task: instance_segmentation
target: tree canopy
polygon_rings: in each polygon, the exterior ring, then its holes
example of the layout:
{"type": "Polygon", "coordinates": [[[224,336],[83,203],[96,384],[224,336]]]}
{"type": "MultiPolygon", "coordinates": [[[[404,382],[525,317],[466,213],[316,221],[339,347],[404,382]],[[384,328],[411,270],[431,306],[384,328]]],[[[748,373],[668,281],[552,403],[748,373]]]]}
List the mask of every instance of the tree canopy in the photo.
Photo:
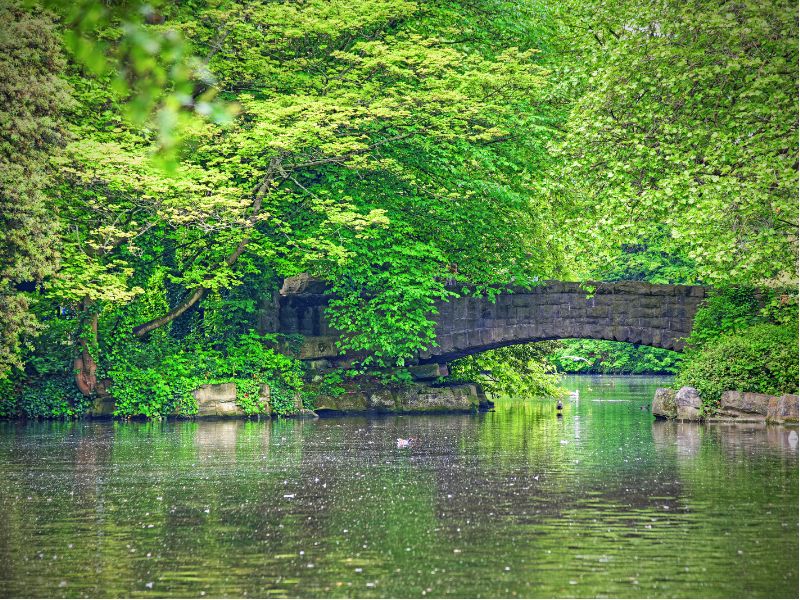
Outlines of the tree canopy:
{"type": "Polygon", "coordinates": [[[697,277],[709,283],[796,281],[797,251],[797,111],[798,63],[796,2],[724,1],[587,2],[563,18],[563,26],[582,41],[572,47],[582,64],[566,64],[562,72],[567,85],[579,90],[566,123],[566,134],[552,146],[559,160],[557,192],[567,194],[574,214],[567,220],[579,247],[592,247],[601,262],[621,244],[634,243],[658,233],[664,248],[694,261],[697,277]]]}

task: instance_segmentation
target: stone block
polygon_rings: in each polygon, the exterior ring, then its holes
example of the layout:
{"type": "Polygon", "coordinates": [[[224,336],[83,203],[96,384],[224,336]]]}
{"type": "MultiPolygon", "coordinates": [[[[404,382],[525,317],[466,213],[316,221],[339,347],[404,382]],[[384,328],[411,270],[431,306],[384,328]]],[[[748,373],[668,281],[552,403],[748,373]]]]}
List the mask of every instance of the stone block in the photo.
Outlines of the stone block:
{"type": "Polygon", "coordinates": [[[286,278],[280,291],[281,296],[302,295],[324,295],[327,291],[327,285],[325,281],[320,279],[314,278],[305,273],[286,278]]]}
{"type": "Polygon", "coordinates": [[[526,307],[531,305],[531,298],[526,294],[517,294],[513,296],[512,295],[511,306],[516,307],[526,307]]]}
{"type": "MultiPolygon", "coordinates": [[[[314,400],[314,404],[316,412],[327,410],[341,412],[362,412],[368,410],[370,402],[370,397],[365,391],[353,391],[336,396],[318,395],[314,400]]],[[[379,403],[384,400],[376,398],[375,402],[379,403]]]]}
{"type": "Polygon", "coordinates": [[[299,350],[299,358],[302,360],[329,358],[334,358],[339,356],[339,351],[336,346],[337,336],[308,336],[304,338],[299,350]]]}
{"type": "Polygon", "coordinates": [[[663,336],[662,331],[658,330],[654,330],[652,334],[652,345],[655,347],[662,347],[663,341],[663,336]]]}
{"type": "Polygon", "coordinates": [[[453,348],[453,335],[448,334],[441,336],[437,336],[438,348],[434,349],[432,353],[442,353],[451,351],[453,348]]]}
{"type": "Polygon", "coordinates": [[[667,303],[664,298],[656,296],[643,296],[638,299],[636,305],[641,309],[657,309],[661,315],[662,314],[667,303]]]}
{"type": "Polygon", "coordinates": [[[395,407],[395,397],[391,390],[387,389],[383,389],[369,394],[367,402],[367,408],[375,410],[379,412],[387,412],[393,410],[395,407]]]}
{"type": "Polygon", "coordinates": [[[93,418],[111,418],[115,409],[115,402],[113,398],[109,396],[101,396],[95,398],[91,408],[89,411],[89,416],[93,418]]]}
{"type": "Polygon", "coordinates": [[[431,380],[447,376],[449,373],[447,365],[445,365],[434,363],[427,364],[415,365],[408,367],[408,370],[415,380],[431,380]]]}
{"type": "Polygon", "coordinates": [[[605,318],[609,316],[610,311],[610,307],[606,305],[594,305],[586,308],[586,316],[594,318],[605,318]]]}
{"type": "Polygon", "coordinates": [[[330,360],[325,359],[306,360],[306,364],[310,370],[315,371],[330,369],[332,365],[330,360]]]}
{"type": "Polygon", "coordinates": [[[467,318],[468,310],[468,298],[459,298],[452,301],[453,305],[453,315],[454,319],[458,320],[462,320],[467,318]]]}
{"type": "Polygon", "coordinates": [[[223,384],[210,384],[204,385],[193,391],[193,395],[197,403],[198,410],[196,416],[201,417],[230,416],[244,416],[244,412],[236,402],[236,387],[235,383],[225,383],[223,384]]]}
{"type": "Polygon", "coordinates": [[[614,341],[626,341],[630,336],[628,328],[620,325],[616,325],[611,328],[611,336],[614,341]]]}
{"type": "Polygon", "coordinates": [[[269,385],[265,384],[262,384],[259,389],[259,402],[264,408],[262,414],[271,414],[271,391],[269,385]]]}
{"type": "Polygon", "coordinates": [[[693,297],[701,299],[706,297],[707,293],[707,288],[700,286],[688,286],[689,288],[688,295],[693,297]]]}
{"type": "Polygon", "coordinates": [[[684,386],[677,393],[675,397],[675,401],[677,409],[677,416],[678,420],[695,421],[700,419],[700,411],[702,406],[702,402],[698,390],[692,387],[684,386]]]}
{"type": "Polygon", "coordinates": [[[468,341],[468,337],[467,333],[458,333],[453,336],[453,348],[456,350],[463,350],[467,348],[469,343],[468,341]]]}
{"type": "Polygon", "coordinates": [[[661,285],[655,285],[650,287],[647,291],[649,295],[656,296],[664,296],[671,297],[676,295],[676,285],[671,285],[663,284],[661,285]]]}
{"type": "Polygon", "coordinates": [[[637,295],[648,295],[653,285],[640,282],[632,281],[620,281],[615,284],[615,293],[623,293],[637,295]]]}
{"type": "Polygon", "coordinates": [[[677,419],[676,390],[669,388],[658,388],[655,393],[651,409],[654,416],[658,418],[677,419]]]}
{"type": "Polygon", "coordinates": [[[664,318],[664,311],[663,307],[659,306],[651,307],[641,306],[636,308],[636,315],[641,318],[660,320],[664,318]]]}
{"type": "MultiPolygon", "coordinates": [[[[596,297],[608,295],[609,296],[614,295],[615,291],[615,284],[611,283],[603,282],[593,282],[589,285],[595,285],[595,291],[594,293],[596,297]]],[[[605,300],[606,302],[609,300],[605,300]]]]}
{"type": "Polygon", "coordinates": [[[737,417],[757,416],[761,419],[766,418],[769,411],[770,402],[774,397],[766,394],[728,390],[724,392],[721,399],[719,413],[726,416],[737,417]]]}
{"type": "Polygon", "coordinates": [[[397,412],[476,412],[480,406],[480,400],[477,396],[475,386],[468,384],[454,386],[442,387],[430,387],[419,385],[405,387],[395,392],[397,412]]]}
{"type": "Polygon", "coordinates": [[[643,331],[641,327],[630,327],[629,330],[629,337],[626,341],[637,344],[641,344],[643,337],[643,331]]]}

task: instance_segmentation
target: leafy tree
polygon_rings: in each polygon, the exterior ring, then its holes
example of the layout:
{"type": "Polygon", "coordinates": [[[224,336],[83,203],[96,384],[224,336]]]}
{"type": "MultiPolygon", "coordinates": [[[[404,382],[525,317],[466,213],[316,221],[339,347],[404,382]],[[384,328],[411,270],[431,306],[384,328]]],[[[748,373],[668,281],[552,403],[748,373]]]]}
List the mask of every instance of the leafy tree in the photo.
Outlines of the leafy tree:
{"type": "MultiPolygon", "coordinates": [[[[86,395],[113,384],[127,398],[126,413],[164,414],[201,377],[267,378],[267,371],[222,368],[257,325],[259,300],[271,296],[281,278],[304,271],[330,280],[337,296],[329,317],[345,333],[340,347],[365,352],[367,365],[392,366],[405,363],[432,341],[435,301],[466,293],[493,295],[507,285],[568,276],[677,282],[761,282],[792,278],[796,259],[796,24],[791,3],[725,2],[555,2],[358,0],[145,2],[43,1],[3,10],[2,48],[4,141],[0,285],[0,372],[19,361],[20,341],[34,329],[26,299],[31,296],[46,329],[29,355],[27,375],[45,377],[62,353],[43,350],[48,344],[72,350],[77,384],[86,395]],[[161,400],[150,406],[142,391],[147,381],[159,386],[161,400]],[[192,355],[214,357],[207,372],[190,370],[192,355]],[[163,364],[175,365],[175,386],[158,374],[163,364]],[[61,18],[57,28],[41,13],[43,5],[61,18]],[[56,40],[59,32],[71,59],[65,65],[56,40]]],[[[479,374],[490,369],[516,387],[552,384],[542,350],[520,346],[464,362],[458,367],[479,374]],[[533,375],[526,383],[515,379],[522,368],[533,375]]],[[[298,369],[265,353],[273,378],[298,369]]]]}
{"type": "Polygon", "coordinates": [[[556,372],[556,368],[548,359],[548,355],[552,354],[559,346],[558,342],[540,342],[491,350],[475,356],[470,356],[454,361],[451,366],[451,373],[454,378],[480,383],[487,393],[497,396],[531,397],[555,397],[567,394],[559,385],[560,376],[556,372]]]}
{"type": "Polygon", "coordinates": [[[619,342],[600,340],[577,339],[563,341],[548,358],[560,372],[577,373],[604,373],[627,374],[676,373],[680,364],[681,354],[668,350],[619,342]]]}
{"type": "MultiPolygon", "coordinates": [[[[128,303],[143,290],[130,279],[137,269],[150,270],[143,257],[165,263],[163,278],[185,290],[179,300],[132,329],[141,338],[181,317],[207,297],[238,287],[255,260],[273,262],[280,274],[291,275],[301,268],[334,279],[343,300],[332,312],[336,324],[355,335],[347,342],[369,351],[380,362],[403,361],[428,342],[431,323],[427,316],[450,278],[492,286],[558,267],[556,248],[532,245],[533,240],[549,236],[550,208],[527,195],[531,175],[525,161],[543,151],[538,136],[512,141],[512,133],[529,118],[545,75],[537,64],[531,39],[525,48],[460,37],[476,33],[487,6],[471,12],[455,4],[426,5],[398,2],[231,3],[164,8],[165,23],[192,39],[194,54],[205,55],[222,97],[240,108],[232,124],[204,123],[185,129],[180,161],[168,175],[149,159],[158,146],[157,134],[121,119],[123,97],[104,78],[74,83],[82,105],[73,118],[77,141],[70,146],[65,164],[64,214],[76,225],[65,239],[65,264],[51,294],[78,303],[87,315],[128,303]]],[[[88,318],[91,339],[97,319],[88,318]]]]}
{"type": "Polygon", "coordinates": [[[682,3],[657,1],[621,2],[593,2],[564,5],[561,23],[579,60],[563,65],[564,86],[579,93],[567,123],[565,137],[554,148],[563,161],[550,189],[570,197],[568,225],[573,233],[576,252],[591,246],[597,265],[606,260],[618,244],[636,244],[665,227],[664,249],[683,253],[696,264],[698,277],[707,282],[761,282],[795,280],[797,257],[797,7],[796,2],[723,1],[694,0],[682,3]]]}
{"type": "Polygon", "coordinates": [[[65,66],[52,18],[45,14],[32,15],[13,3],[2,3],[0,7],[0,104],[0,250],[0,380],[7,376],[11,367],[21,367],[20,354],[23,336],[32,334],[36,329],[36,319],[30,311],[29,295],[44,278],[54,273],[58,265],[59,251],[57,238],[58,222],[45,190],[53,185],[54,166],[52,159],[58,155],[66,140],[62,111],[71,104],[68,85],[59,77],[65,66]]]}

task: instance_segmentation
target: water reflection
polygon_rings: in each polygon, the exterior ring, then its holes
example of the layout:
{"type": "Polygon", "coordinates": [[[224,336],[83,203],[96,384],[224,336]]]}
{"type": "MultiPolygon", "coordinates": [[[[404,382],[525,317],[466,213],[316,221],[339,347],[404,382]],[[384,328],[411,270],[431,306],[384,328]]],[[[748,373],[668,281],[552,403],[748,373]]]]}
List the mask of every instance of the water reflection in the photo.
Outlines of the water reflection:
{"type": "Polygon", "coordinates": [[[781,427],[656,423],[643,408],[660,382],[649,378],[575,378],[566,385],[580,389],[580,401],[565,402],[562,419],[556,419],[555,403],[506,400],[492,413],[477,415],[321,419],[317,421],[1,424],[0,432],[0,596],[332,596],[336,597],[547,596],[797,596],[797,431],[781,427]],[[397,449],[396,438],[418,439],[412,448],[397,449]]]}

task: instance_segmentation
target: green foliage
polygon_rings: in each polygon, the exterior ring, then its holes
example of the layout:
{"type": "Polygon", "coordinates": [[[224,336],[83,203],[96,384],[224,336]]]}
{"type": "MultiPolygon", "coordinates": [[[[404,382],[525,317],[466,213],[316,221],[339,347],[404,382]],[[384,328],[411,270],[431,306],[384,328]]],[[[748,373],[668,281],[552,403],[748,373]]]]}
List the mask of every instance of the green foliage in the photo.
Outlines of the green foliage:
{"type": "Polygon", "coordinates": [[[717,404],[723,392],[727,390],[737,390],[777,395],[798,392],[798,351],[797,326],[778,325],[762,323],[749,326],[737,331],[724,334],[706,343],[702,351],[694,355],[685,362],[676,381],[677,386],[692,386],[698,389],[705,405],[710,408],[717,404]]]}
{"type": "Polygon", "coordinates": [[[663,349],[605,340],[579,340],[563,340],[555,352],[548,356],[548,360],[554,364],[560,373],[598,373],[621,374],[676,373],[680,364],[681,357],[679,353],[663,349]]]}
{"type": "Polygon", "coordinates": [[[758,291],[748,287],[728,288],[724,287],[715,291],[697,312],[692,333],[687,342],[686,356],[676,380],[676,385],[689,385],[697,388],[708,408],[712,410],[725,390],[737,390],[773,394],[796,393],[798,385],[798,311],[797,294],[770,290],[758,291]]]}
{"type": "Polygon", "coordinates": [[[169,159],[165,164],[174,168],[172,152],[186,130],[209,118],[217,123],[229,122],[232,108],[216,100],[217,91],[213,74],[208,70],[202,58],[193,54],[181,31],[168,20],[169,3],[156,0],[136,0],[118,3],[98,2],[94,0],[40,0],[27,3],[34,7],[43,5],[58,14],[64,22],[63,40],[73,59],[89,74],[105,80],[119,101],[125,118],[140,126],[148,126],[159,132],[162,159],[169,159]]]}
{"type": "Polygon", "coordinates": [[[3,2],[0,6],[0,158],[0,381],[8,376],[12,367],[21,368],[20,356],[24,345],[23,338],[36,331],[37,323],[30,309],[30,292],[46,277],[52,274],[58,266],[57,222],[51,202],[44,191],[53,184],[54,160],[60,153],[67,139],[63,111],[71,105],[68,85],[59,77],[66,66],[51,17],[45,13],[31,14],[23,11],[16,2],[3,2]]]}
{"type": "Polygon", "coordinates": [[[552,147],[561,159],[548,182],[555,198],[568,199],[566,227],[573,233],[572,252],[579,261],[603,265],[621,244],[636,244],[665,228],[665,249],[680,252],[696,265],[697,273],[705,282],[759,283],[772,278],[789,282],[796,278],[798,209],[797,200],[797,3],[793,1],[729,0],[696,0],[677,2],[619,0],[614,2],[584,1],[554,4],[567,59],[559,66],[563,91],[575,99],[566,124],[566,135],[552,147]]]}
{"type": "Polygon", "coordinates": [[[367,364],[401,364],[430,341],[432,326],[428,314],[448,278],[493,287],[558,269],[558,245],[550,239],[551,205],[530,195],[531,166],[541,160],[545,142],[533,111],[547,74],[537,63],[536,41],[517,20],[536,21],[535,11],[493,3],[472,7],[451,3],[423,7],[414,3],[335,0],[303,3],[191,4],[163,8],[171,27],[190,33],[195,53],[209,56],[207,67],[241,112],[227,127],[205,122],[186,129],[179,163],[168,176],[149,159],[158,143],[155,135],[124,118],[125,102],[106,78],[72,77],[80,105],[72,118],[77,137],[64,162],[63,213],[74,224],[64,239],[64,267],[51,289],[54,297],[127,306],[144,290],[136,273],[158,260],[175,293],[163,315],[188,298],[189,306],[203,299],[204,311],[235,288],[248,289],[241,302],[253,302],[258,274],[294,275],[300,269],[328,277],[342,294],[331,310],[334,323],[349,334],[342,346],[367,352],[367,364]],[[487,11],[516,30],[516,37],[488,35],[484,28],[487,11]],[[527,123],[531,133],[518,143],[511,139],[527,123]]]}
{"type": "Polygon", "coordinates": [[[237,387],[237,402],[248,415],[263,413],[266,409],[259,400],[261,386],[265,384],[270,386],[270,404],[273,412],[280,415],[294,412],[294,397],[303,388],[301,363],[267,346],[276,339],[249,332],[229,340],[221,349],[202,345],[186,346],[171,342],[163,355],[155,358],[151,355],[155,348],[144,346],[135,341],[131,343],[141,347],[130,355],[131,345],[121,352],[113,350],[106,373],[113,382],[109,390],[116,401],[116,414],[122,416],[141,416],[158,418],[173,414],[191,415],[197,412],[196,402],[191,392],[204,384],[235,383],[237,387]]]}
{"type": "Polygon", "coordinates": [[[698,280],[696,264],[679,249],[672,248],[667,236],[662,230],[648,238],[640,237],[638,243],[621,245],[616,253],[611,254],[603,264],[592,265],[593,269],[588,275],[602,281],[645,281],[656,284],[697,284],[698,280]]]}
{"type": "Polygon", "coordinates": [[[456,380],[462,380],[480,383],[486,392],[495,396],[530,397],[557,397],[565,394],[565,390],[559,386],[560,377],[556,372],[555,368],[546,358],[553,352],[558,344],[553,342],[541,342],[534,344],[529,344],[505,347],[456,360],[450,366],[451,377],[456,380]]]}
{"type": "Polygon", "coordinates": [[[321,395],[336,397],[340,396],[346,392],[346,388],[342,384],[344,383],[347,375],[344,369],[337,369],[324,374],[320,382],[319,389],[321,395]]]}
{"type": "Polygon", "coordinates": [[[725,333],[739,331],[756,322],[759,318],[759,302],[754,288],[746,286],[731,287],[725,286],[714,289],[695,315],[692,333],[686,342],[691,348],[701,348],[725,333]]]}
{"type": "Polygon", "coordinates": [[[74,378],[68,374],[36,380],[25,386],[20,394],[16,395],[11,394],[0,399],[0,417],[12,417],[21,415],[27,418],[74,418],[84,416],[91,406],[91,400],[81,394],[75,385],[74,378]]]}
{"type": "MultiPolygon", "coordinates": [[[[293,410],[301,369],[249,332],[259,326],[257,311],[282,278],[305,271],[330,281],[338,298],[330,304],[330,323],[345,333],[339,347],[365,357],[359,370],[401,366],[432,342],[435,302],[466,293],[493,295],[506,286],[569,275],[671,282],[791,280],[796,264],[796,12],[790,3],[730,2],[542,2],[361,0],[142,2],[30,0],[28,10],[2,7],[0,109],[4,121],[0,226],[0,379],[12,364],[28,382],[70,369],[77,349],[86,344],[102,379],[110,379],[121,415],[156,417],[194,407],[189,391],[201,383],[235,380],[246,412],[259,412],[257,385],[270,381],[278,413],[293,410]],[[33,341],[34,311],[44,324],[39,341],[33,341]],[[71,59],[66,63],[56,42],[60,33],[71,59]],[[39,7],[49,7],[61,20],[55,26],[39,7]]],[[[539,350],[503,349],[460,364],[499,392],[549,393],[556,383],[539,350]]],[[[632,370],[662,360],[650,351],[636,351],[632,370]]],[[[779,298],[761,300],[774,322],[783,314],[779,298]]],[[[696,336],[728,327],[701,323],[696,336]]],[[[83,374],[93,366],[81,356],[83,374]]]]}

